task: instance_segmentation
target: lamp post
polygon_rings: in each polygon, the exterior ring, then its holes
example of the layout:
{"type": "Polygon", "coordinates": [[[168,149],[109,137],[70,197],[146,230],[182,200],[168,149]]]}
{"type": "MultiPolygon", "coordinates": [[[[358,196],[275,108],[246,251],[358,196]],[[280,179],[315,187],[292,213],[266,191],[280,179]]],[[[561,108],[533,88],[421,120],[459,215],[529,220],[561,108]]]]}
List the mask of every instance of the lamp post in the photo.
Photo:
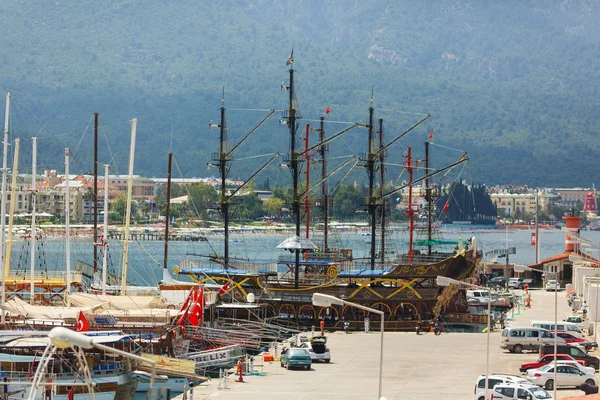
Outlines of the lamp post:
{"type": "MultiPolygon", "coordinates": [[[[485,399],[488,400],[488,395],[489,363],[490,334],[491,324],[491,299],[488,294],[488,316],[487,320],[486,341],[486,358],[485,381],[485,399]]],[[[441,276],[437,276],[436,280],[437,286],[449,286],[450,284],[454,284],[458,285],[465,286],[477,289],[488,290],[485,288],[477,285],[471,284],[446,277],[441,276]]]]}
{"type": "Polygon", "coordinates": [[[379,369],[379,382],[378,399],[384,399],[382,396],[382,378],[383,356],[384,330],[384,313],[385,312],[340,299],[334,296],[318,293],[314,293],[312,297],[312,302],[314,306],[329,307],[334,304],[339,305],[345,305],[373,313],[379,314],[381,319],[380,336],[380,346],[379,369]]]}

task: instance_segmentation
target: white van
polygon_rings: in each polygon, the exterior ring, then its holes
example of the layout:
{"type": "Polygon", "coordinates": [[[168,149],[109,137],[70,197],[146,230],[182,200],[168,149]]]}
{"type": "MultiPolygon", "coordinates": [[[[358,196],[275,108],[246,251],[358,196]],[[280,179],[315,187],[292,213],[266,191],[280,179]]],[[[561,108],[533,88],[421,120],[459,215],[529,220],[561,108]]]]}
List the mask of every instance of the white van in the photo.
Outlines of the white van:
{"type": "MultiPolygon", "coordinates": [[[[546,343],[554,343],[554,334],[548,330],[535,327],[509,327],[504,329],[501,335],[501,347],[515,353],[520,353],[525,350],[538,351],[539,347],[546,343]]],[[[556,339],[558,344],[566,344],[565,340],[559,337],[556,339]]]]}
{"type": "Polygon", "coordinates": [[[531,321],[531,327],[541,328],[546,329],[550,331],[562,331],[567,332],[579,338],[585,338],[585,335],[577,325],[578,324],[564,321],[559,321],[555,327],[554,321],[531,321]]]}
{"type": "Polygon", "coordinates": [[[489,295],[489,291],[485,290],[467,290],[466,292],[466,296],[468,301],[476,301],[482,303],[487,303],[490,299],[489,295]]]}

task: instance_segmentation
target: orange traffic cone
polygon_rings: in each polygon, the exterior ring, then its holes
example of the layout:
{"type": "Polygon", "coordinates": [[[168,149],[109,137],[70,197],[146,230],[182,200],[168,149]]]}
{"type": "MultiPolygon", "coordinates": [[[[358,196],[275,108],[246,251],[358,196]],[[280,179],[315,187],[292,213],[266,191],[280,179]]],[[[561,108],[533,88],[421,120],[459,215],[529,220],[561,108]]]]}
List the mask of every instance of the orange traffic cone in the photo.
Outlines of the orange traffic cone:
{"type": "Polygon", "coordinates": [[[434,332],[433,326],[430,326],[429,331],[430,332],[434,332]]]}

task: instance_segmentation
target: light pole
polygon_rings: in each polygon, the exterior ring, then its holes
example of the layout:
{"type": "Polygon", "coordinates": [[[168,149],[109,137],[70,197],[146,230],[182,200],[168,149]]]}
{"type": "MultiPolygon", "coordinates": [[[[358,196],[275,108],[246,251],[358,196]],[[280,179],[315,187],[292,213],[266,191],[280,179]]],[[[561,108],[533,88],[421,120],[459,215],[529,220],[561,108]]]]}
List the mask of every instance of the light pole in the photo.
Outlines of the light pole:
{"type": "Polygon", "coordinates": [[[384,399],[382,396],[382,379],[383,357],[384,329],[384,313],[385,312],[340,299],[334,296],[318,293],[314,293],[312,297],[312,302],[314,306],[329,307],[334,304],[339,305],[345,305],[374,313],[379,314],[381,319],[380,336],[379,378],[379,382],[378,399],[384,399]]]}
{"type": "MultiPolygon", "coordinates": [[[[486,341],[486,358],[485,381],[485,400],[488,400],[488,393],[489,389],[488,385],[489,373],[489,350],[490,346],[491,312],[491,298],[488,293],[488,316],[487,320],[486,341]]],[[[470,287],[477,289],[487,290],[486,288],[460,281],[450,278],[441,276],[437,276],[436,280],[437,286],[448,286],[451,284],[453,284],[470,287]]]]}

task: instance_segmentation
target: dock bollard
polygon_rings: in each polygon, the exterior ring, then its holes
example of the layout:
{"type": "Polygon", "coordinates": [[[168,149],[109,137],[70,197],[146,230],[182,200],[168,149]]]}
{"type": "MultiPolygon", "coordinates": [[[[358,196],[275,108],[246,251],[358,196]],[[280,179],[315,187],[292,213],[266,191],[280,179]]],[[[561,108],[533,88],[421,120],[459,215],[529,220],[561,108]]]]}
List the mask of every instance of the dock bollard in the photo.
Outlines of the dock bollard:
{"type": "Polygon", "coordinates": [[[185,385],[184,388],[182,396],[182,400],[188,400],[188,391],[189,389],[187,385],[185,385]]]}
{"type": "Polygon", "coordinates": [[[223,389],[222,384],[223,373],[223,369],[221,369],[223,368],[219,369],[219,379],[218,388],[219,390],[223,389]]]}
{"type": "Polygon", "coordinates": [[[227,370],[223,370],[223,385],[224,389],[229,389],[228,384],[228,378],[229,374],[228,374],[227,370]]]}

